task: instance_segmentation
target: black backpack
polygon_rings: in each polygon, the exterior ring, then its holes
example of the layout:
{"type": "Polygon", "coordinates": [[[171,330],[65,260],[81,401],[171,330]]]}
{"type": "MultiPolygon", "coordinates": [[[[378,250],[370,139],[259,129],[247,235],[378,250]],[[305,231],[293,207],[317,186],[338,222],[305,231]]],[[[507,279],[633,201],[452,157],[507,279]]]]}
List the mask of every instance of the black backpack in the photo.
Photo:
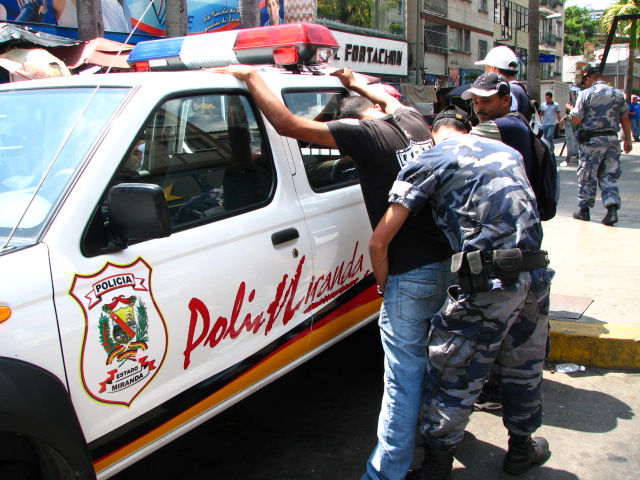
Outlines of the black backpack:
{"type": "Polygon", "coordinates": [[[560,182],[557,165],[556,158],[548,143],[543,139],[541,130],[534,125],[530,128],[533,146],[536,158],[536,170],[534,173],[535,178],[530,180],[535,194],[540,218],[544,221],[548,221],[555,216],[560,192],[560,182]]]}

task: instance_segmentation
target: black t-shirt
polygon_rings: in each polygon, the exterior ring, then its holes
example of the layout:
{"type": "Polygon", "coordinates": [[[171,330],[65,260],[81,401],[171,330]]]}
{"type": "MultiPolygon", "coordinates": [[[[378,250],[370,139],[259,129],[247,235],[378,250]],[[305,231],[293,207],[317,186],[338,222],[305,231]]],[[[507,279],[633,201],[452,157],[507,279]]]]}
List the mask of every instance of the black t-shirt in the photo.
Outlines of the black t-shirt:
{"type": "MultiPolygon", "coordinates": [[[[327,124],[342,155],[348,155],[353,158],[359,177],[365,203],[371,224],[374,229],[388,208],[388,200],[389,192],[402,166],[423,151],[434,146],[429,128],[423,118],[414,108],[402,107],[396,111],[395,115],[388,115],[380,119],[372,120],[345,119],[332,121],[327,124]]],[[[424,208],[415,217],[411,214],[389,246],[389,273],[395,275],[407,272],[422,266],[444,260],[451,256],[452,252],[448,241],[440,229],[435,224],[431,208],[424,208]]]]}

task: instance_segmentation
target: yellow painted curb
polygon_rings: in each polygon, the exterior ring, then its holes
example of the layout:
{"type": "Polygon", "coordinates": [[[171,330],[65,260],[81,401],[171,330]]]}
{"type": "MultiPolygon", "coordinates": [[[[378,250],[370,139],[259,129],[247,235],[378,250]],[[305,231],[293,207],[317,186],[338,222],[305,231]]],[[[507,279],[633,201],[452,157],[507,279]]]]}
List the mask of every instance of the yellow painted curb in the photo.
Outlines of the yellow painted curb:
{"type": "Polygon", "coordinates": [[[551,336],[551,351],[548,358],[548,362],[570,362],[582,365],[598,367],[640,370],[640,327],[628,327],[609,324],[588,324],[568,321],[550,320],[551,336]]]}

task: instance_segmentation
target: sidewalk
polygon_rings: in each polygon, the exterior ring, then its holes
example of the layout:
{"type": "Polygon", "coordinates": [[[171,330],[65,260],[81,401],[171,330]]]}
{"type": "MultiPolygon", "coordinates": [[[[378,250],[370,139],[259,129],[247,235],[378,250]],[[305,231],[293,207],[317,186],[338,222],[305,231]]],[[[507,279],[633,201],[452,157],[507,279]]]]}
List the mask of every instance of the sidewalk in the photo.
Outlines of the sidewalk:
{"type": "MultiPolygon", "coordinates": [[[[631,154],[622,156],[622,175],[618,182],[622,200],[622,208],[618,211],[619,221],[613,228],[600,223],[606,212],[601,202],[599,188],[595,207],[591,211],[591,222],[573,220],[572,215],[577,209],[577,196],[576,157],[571,158],[569,165],[560,167],[561,191],[558,211],[554,219],[543,223],[544,235],[542,247],[548,251],[552,267],[556,272],[551,291],[551,345],[550,362],[569,362],[591,366],[640,370],[640,252],[636,250],[640,245],[640,143],[634,142],[631,154]]],[[[567,148],[560,157],[564,139],[556,140],[555,149],[559,166],[566,158],[567,148]]]]}

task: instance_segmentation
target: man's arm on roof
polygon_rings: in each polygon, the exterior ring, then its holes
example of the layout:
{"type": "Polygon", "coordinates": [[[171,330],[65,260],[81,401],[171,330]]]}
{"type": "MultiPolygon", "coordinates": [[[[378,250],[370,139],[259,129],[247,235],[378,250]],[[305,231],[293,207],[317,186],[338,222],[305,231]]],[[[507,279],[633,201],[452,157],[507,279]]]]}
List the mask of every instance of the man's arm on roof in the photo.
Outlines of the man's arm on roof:
{"type": "Polygon", "coordinates": [[[245,82],[259,108],[280,135],[335,148],[337,145],[326,123],[315,121],[294,115],[270,89],[259,74],[253,67],[245,65],[229,65],[231,66],[207,69],[208,72],[230,74],[240,80],[245,82]]]}
{"type": "Polygon", "coordinates": [[[404,106],[399,100],[381,90],[376,89],[368,85],[362,77],[356,78],[351,69],[347,67],[343,69],[335,71],[330,75],[338,77],[344,86],[349,89],[370,100],[372,103],[380,105],[384,112],[388,114],[394,114],[397,109],[404,106]]]}

